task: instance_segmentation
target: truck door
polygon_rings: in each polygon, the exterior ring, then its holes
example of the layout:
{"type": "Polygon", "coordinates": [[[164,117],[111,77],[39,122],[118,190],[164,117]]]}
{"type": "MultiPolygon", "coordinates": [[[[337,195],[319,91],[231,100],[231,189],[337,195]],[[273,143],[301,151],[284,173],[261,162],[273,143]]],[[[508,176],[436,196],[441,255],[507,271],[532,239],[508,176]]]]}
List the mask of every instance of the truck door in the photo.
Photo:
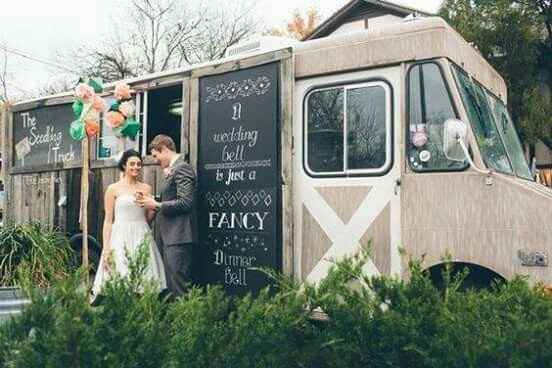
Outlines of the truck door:
{"type": "Polygon", "coordinates": [[[370,244],[370,259],[365,266],[365,272],[372,274],[385,274],[400,273],[400,258],[398,250],[400,239],[400,180],[401,169],[400,129],[401,68],[397,66],[388,68],[297,80],[294,99],[294,183],[295,229],[294,268],[296,276],[301,279],[315,282],[323,278],[333,264],[332,259],[354,254],[370,244]]]}

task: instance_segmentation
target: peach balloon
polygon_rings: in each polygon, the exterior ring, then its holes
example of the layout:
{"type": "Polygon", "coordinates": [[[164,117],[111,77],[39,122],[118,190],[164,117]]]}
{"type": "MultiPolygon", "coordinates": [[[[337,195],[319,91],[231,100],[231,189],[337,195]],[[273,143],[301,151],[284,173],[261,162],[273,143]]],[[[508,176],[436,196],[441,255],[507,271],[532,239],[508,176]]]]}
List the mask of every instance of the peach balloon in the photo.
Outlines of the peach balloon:
{"type": "Polygon", "coordinates": [[[97,95],[96,94],[93,98],[92,105],[93,109],[99,112],[104,112],[106,109],[106,104],[104,100],[104,99],[97,95]]]}
{"type": "Polygon", "coordinates": [[[118,83],[115,87],[114,94],[116,99],[118,100],[122,100],[130,98],[130,86],[124,83],[118,83]]]}
{"type": "Polygon", "coordinates": [[[92,102],[93,99],[95,95],[95,93],[92,87],[86,84],[82,83],[81,83],[76,87],[75,92],[75,96],[85,102],[88,103],[92,102]]]}
{"type": "Polygon", "coordinates": [[[98,133],[100,129],[99,123],[97,121],[91,120],[86,120],[85,123],[85,127],[87,135],[92,138],[93,137],[95,137],[98,133]]]}
{"type": "Polygon", "coordinates": [[[122,125],[125,120],[125,117],[120,113],[116,111],[109,111],[106,116],[108,124],[113,128],[116,128],[122,125]]]}

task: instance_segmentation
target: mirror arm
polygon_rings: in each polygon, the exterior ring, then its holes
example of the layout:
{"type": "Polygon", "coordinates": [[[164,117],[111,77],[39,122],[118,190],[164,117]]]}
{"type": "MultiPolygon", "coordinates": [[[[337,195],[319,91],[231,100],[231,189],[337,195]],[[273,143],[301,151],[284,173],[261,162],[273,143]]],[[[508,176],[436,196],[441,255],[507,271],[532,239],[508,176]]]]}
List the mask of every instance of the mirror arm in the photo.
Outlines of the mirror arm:
{"type": "Polygon", "coordinates": [[[461,147],[471,167],[473,167],[475,171],[486,175],[490,175],[492,172],[489,170],[480,169],[480,168],[476,166],[476,165],[471,158],[471,157],[467,148],[462,138],[458,137],[457,136],[457,140],[461,147]]]}

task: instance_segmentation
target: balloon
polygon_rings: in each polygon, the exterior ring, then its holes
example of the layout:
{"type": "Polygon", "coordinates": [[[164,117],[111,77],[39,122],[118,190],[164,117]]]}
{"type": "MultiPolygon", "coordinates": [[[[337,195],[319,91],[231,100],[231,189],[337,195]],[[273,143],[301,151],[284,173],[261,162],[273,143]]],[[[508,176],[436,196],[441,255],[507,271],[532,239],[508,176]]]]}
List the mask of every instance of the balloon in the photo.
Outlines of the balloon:
{"type": "Polygon", "coordinates": [[[106,116],[108,124],[113,128],[117,128],[121,126],[125,121],[125,117],[120,113],[116,111],[109,111],[106,116]]]}
{"type": "Polygon", "coordinates": [[[90,78],[88,81],[88,85],[92,87],[93,88],[95,93],[99,93],[103,92],[103,84],[100,78],[90,78]]]}
{"type": "Polygon", "coordinates": [[[75,101],[72,106],[73,114],[74,112],[75,117],[79,118],[82,112],[83,108],[83,102],[79,100],[77,101],[75,101]]]}
{"type": "Polygon", "coordinates": [[[92,120],[89,120],[85,121],[86,134],[91,138],[97,136],[98,133],[100,129],[99,123],[96,121],[92,120]]]}
{"type": "Polygon", "coordinates": [[[117,101],[113,103],[112,104],[110,107],[109,111],[118,111],[119,109],[120,102],[117,101]]]}
{"type": "Polygon", "coordinates": [[[130,86],[122,82],[120,82],[116,84],[114,91],[114,95],[116,99],[120,101],[129,99],[131,95],[130,88],[130,86]]]}
{"type": "Polygon", "coordinates": [[[118,127],[112,128],[112,131],[115,136],[120,138],[124,135],[122,135],[122,131],[126,126],[126,121],[125,123],[118,127]]]}
{"type": "Polygon", "coordinates": [[[100,113],[96,110],[93,108],[89,108],[82,120],[86,121],[89,120],[99,121],[100,115],[100,113]]]}
{"type": "Polygon", "coordinates": [[[104,100],[104,99],[97,95],[95,95],[93,99],[92,105],[93,109],[99,112],[104,112],[106,109],[106,104],[104,100]]]}
{"type": "Polygon", "coordinates": [[[134,116],[135,112],[136,109],[133,101],[129,100],[129,101],[122,102],[119,106],[119,112],[128,118],[129,117],[134,116]]]}
{"type": "Polygon", "coordinates": [[[70,128],[70,134],[73,139],[78,141],[82,140],[85,136],[85,128],[83,122],[80,120],[76,120],[71,123],[70,128]]]}
{"type": "Polygon", "coordinates": [[[140,125],[136,120],[129,118],[131,119],[127,119],[125,124],[121,131],[121,135],[124,137],[128,137],[132,139],[133,140],[135,139],[140,130],[140,125]]]}
{"type": "Polygon", "coordinates": [[[86,103],[91,103],[92,100],[95,94],[93,88],[86,84],[81,83],[76,87],[75,92],[75,97],[77,97],[77,99],[81,100],[86,103]]]}

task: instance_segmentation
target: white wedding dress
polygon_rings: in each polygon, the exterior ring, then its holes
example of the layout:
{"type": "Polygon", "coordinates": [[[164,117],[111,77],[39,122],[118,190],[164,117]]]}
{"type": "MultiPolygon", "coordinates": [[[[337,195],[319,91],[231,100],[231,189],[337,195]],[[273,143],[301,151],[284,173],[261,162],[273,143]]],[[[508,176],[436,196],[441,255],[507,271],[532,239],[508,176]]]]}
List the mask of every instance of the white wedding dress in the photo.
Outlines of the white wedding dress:
{"type": "MultiPolygon", "coordinates": [[[[128,261],[126,252],[132,257],[138,249],[144,238],[149,238],[149,254],[148,265],[145,274],[146,279],[153,281],[159,286],[159,290],[166,288],[166,282],[164,269],[161,256],[151,234],[151,230],[146,220],[146,210],[138,206],[133,195],[129,193],[123,193],[116,197],[114,208],[114,220],[111,232],[111,240],[112,258],[113,264],[117,273],[124,277],[128,274],[128,261]]],[[[106,272],[103,266],[103,260],[101,260],[97,271],[92,289],[94,296],[99,295],[103,286],[108,279],[110,274],[113,270],[106,272]]]]}

